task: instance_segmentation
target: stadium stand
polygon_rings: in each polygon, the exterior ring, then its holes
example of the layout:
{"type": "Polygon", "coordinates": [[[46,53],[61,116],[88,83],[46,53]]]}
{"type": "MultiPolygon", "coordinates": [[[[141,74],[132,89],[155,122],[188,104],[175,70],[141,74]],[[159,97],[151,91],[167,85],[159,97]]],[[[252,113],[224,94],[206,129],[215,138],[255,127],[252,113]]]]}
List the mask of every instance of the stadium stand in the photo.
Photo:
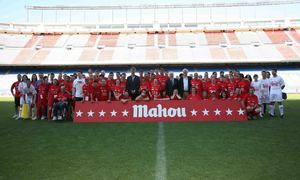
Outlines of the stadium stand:
{"type": "Polygon", "coordinates": [[[185,63],[186,55],[190,53],[189,58],[197,60],[199,63],[224,62],[226,59],[228,63],[242,59],[246,62],[256,62],[261,60],[278,62],[293,61],[298,62],[300,57],[299,42],[299,31],[294,29],[290,31],[282,30],[263,30],[244,32],[245,31],[225,32],[192,32],[188,33],[184,32],[170,32],[147,33],[131,34],[110,33],[104,34],[74,34],[70,35],[66,34],[29,35],[19,34],[1,34],[0,44],[4,47],[0,51],[1,58],[0,65],[21,65],[64,64],[66,63],[75,65],[82,62],[101,64],[110,60],[110,64],[123,64],[126,62],[129,64],[137,64],[150,63],[142,60],[166,60],[174,60],[174,63],[185,63]],[[139,53],[139,61],[133,60],[132,50],[135,48],[144,53],[139,53]],[[196,49],[204,54],[202,59],[196,53],[192,53],[192,49],[196,49]],[[120,57],[128,57],[123,61],[119,61],[120,57]],[[185,48],[189,46],[189,50],[185,48]]]}

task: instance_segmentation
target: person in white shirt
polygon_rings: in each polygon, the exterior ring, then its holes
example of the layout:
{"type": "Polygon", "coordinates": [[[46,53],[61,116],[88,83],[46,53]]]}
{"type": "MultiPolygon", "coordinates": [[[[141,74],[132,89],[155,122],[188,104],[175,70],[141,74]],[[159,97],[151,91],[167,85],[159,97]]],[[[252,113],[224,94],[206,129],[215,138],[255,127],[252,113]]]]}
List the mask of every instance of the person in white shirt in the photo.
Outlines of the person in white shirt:
{"type": "MultiPolygon", "coordinates": [[[[33,114],[34,109],[33,107],[36,101],[36,95],[37,93],[35,88],[31,83],[30,79],[27,79],[26,82],[24,82],[20,83],[19,88],[20,94],[21,92],[20,102],[21,108],[24,103],[25,104],[28,104],[30,108],[29,111],[29,116],[32,116],[33,114]]],[[[36,117],[31,117],[33,121],[34,119],[35,121],[36,117]]],[[[20,111],[20,113],[22,113],[22,109],[20,111]]]]}
{"type": "Polygon", "coordinates": [[[275,102],[279,103],[278,104],[279,111],[282,118],[284,117],[284,110],[282,102],[282,89],[284,89],[285,85],[285,83],[283,79],[279,76],[277,74],[277,69],[273,69],[272,72],[272,77],[269,79],[270,83],[270,102],[271,100],[270,107],[270,116],[273,117],[274,117],[275,106],[275,102]]]}
{"type": "Polygon", "coordinates": [[[262,78],[259,82],[260,87],[258,88],[260,88],[260,92],[259,101],[261,104],[261,118],[266,112],[267,105],[269,105],[270,101],[269,91],[270,89],[270,82],[268,78],[267,77],[267,73],[266,71],[262,71],[262,78]]]}
{"type": "Polygon", "coordinates": [[[82,86],[83,88],[84,83],[85,85],[85,80],[82,75],[82,72],[77,72],[77,79],[74,80],[73,85],[73,89],[72,94],[76,102],[77,101],[82,101],[84,96],[82,86]]]}
{"type": "Polygon", "coordinates": [[[260,117],[263,117],[263,113],[262,112],[263,108],[261,96],[260,93],[261,95],[260,88],[260,81],[258,79],[258,75],[256,74],[254,74],[253,79],[253,81],[252,81],[250,86],[253,88],[254,88],[254,93],[257,97],[258,98],[258,102],[260,109],[260,117]]]}
{"type": "MultiPolygon", "coordinates": [[[[255,88],[254,89],[254,93],[259,99],[260,95],[260,81],[258,80],[258,76],[259,75],[255,74],[254,73],[253,80],[251,83],[251,87],[255,88]]],[[[261,104],[260,102],[259,104],[261,104]]]]}

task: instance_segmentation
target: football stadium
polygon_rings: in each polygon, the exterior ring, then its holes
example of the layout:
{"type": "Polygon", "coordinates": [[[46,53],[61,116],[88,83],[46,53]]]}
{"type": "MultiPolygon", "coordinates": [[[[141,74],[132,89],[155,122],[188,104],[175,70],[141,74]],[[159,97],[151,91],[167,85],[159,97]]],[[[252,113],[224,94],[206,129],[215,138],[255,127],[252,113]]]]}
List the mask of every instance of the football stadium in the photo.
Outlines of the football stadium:
{"type": "Polygon", "coordinates": [[[105,1],[87,0],[44,1],[28,0],[12,1],[4,0],[0,2],[0,143],[0,180],[15,179],[77,179],[138,180],[243,179],[300,179],[300,32],[300,0],[256,0],[250,1],[234,0],[188,1],[168,0],[152,0],[105,1]]]}

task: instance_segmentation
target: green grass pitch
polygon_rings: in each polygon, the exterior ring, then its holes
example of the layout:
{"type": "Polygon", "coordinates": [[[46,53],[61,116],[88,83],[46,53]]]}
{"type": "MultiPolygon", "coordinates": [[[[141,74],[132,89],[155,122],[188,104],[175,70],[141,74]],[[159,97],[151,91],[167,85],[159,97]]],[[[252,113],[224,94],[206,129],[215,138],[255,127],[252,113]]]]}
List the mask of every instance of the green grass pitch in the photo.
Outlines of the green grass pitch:
{"type": "MultiPolygon", "coordinates": [[[[159,123],[89,123],[75,124],[71,122],[21,121],[12,119],[13,109],[13,103],[11,98],[0,98],[0,180],[15,179],[71,179],[103,179],[112,180],[116,179],[135,180],[152,180],[156,179],[158,128],[159,123]]],[[[194,179],[235,179],[239,180],[248,179],[271,179],[286,180],[300,179],[300,95],[289,95],[289,100],[284,102],[286,116],[283,120],[278,117],[272,118],[267,117],[263,119],[244,122],[214,123],[210,122],[198,123],[164,123],[165,163],[166,174],[163,178],[171,180],[194,179]]]]}

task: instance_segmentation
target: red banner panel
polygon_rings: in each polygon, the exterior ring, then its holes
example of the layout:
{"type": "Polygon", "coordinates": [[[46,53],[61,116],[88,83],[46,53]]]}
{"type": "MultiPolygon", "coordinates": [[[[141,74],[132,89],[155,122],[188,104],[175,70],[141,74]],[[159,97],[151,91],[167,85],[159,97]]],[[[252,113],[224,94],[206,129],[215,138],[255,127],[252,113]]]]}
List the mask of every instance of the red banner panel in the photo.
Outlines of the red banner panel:
{"type": "Polygon", "coordinates": [[[114,101],[109,103],[105,102],[93,102],[95,103],[87,102],[76,102],[74,117],[74,122],[178,122],[201,121],[243,121],[247,120],[246,112],[241,107],[239,102],[228,100],[224,101],[220,100],[212,101],[211,100],[195,101],[182,100],[180,101],[170,101],[128,102],[124,104],[118,101],[114,101]]]}

